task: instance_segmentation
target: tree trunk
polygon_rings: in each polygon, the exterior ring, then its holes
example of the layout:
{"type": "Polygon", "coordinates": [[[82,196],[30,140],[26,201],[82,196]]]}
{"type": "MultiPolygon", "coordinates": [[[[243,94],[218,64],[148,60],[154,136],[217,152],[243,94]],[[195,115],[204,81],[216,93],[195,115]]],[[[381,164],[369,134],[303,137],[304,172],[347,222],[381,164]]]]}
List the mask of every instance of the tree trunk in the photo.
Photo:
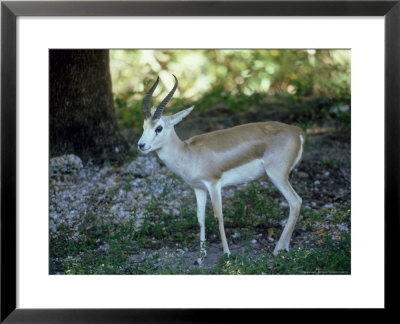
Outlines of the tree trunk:
{"type": "Polygon", "coordinates": [[[113,102],[111,79],[109,68],[109,50],[50,50],[50,157],[68,154],[74,154],[80,157],[84,162],[91,160],[97,163],[107,160],[120,160],[122,152],[126,151],[127,145],[119,131],[116,120],[113,102]]]}

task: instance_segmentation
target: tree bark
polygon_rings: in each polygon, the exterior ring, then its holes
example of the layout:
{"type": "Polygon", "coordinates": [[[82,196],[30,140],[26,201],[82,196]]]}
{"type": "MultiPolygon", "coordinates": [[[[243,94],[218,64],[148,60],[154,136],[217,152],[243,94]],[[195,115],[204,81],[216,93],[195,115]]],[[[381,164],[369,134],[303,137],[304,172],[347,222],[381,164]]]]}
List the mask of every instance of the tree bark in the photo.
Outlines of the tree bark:
{"type": "Polygon", "coordinates": [[[120,160],[122,152],[126,151],[127,145],[119,131],[115,115],[113,100],[111,79],[109,67],[109,50],[50,50],[50,157],[68,154],[74,154],[78,156],[85,162],[89,160],[99,163],[108,160],[120,160]]]}

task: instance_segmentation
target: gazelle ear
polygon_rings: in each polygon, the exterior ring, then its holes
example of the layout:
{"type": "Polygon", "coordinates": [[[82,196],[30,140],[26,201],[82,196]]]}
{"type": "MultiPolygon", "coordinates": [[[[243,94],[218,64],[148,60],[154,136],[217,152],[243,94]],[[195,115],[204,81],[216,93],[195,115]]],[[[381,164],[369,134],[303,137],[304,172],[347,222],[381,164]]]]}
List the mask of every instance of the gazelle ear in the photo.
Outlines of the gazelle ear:
{"type": "Polygon", "coordinates": [[[173,115],[169,116],[163,116],[163,120],[165,121],[168,127],[171,127],[177,124],[184,118],[193,110],[194,106],[193,106],[189,108],[188,108],[173,115]]]}

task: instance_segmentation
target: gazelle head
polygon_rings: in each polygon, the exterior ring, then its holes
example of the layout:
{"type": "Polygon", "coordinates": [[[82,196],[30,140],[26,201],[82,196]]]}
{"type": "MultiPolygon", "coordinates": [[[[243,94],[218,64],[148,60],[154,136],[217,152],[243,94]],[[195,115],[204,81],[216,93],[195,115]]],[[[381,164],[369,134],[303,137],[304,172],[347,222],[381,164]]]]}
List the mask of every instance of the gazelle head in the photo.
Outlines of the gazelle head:
{"type": "Polygon", "coordinates": [[[138,143],[138,148],[140,152],[147,154],[150,152],[158,150],[168,143],[169,136],[173,130],[175,124],[177,124],[191,112],[194,106],[191,107],[173,115],[169,116],[162,116],[163,109],[172,97],[178,85],[178,81],[174,74],[175,84],[173,88],[163,100],[158,107],[150,107],[150,99],[159,82],[159,76],[147,93],[143,101],[143,111],[145,118],[143,126],[143,133],[138,143]]]}

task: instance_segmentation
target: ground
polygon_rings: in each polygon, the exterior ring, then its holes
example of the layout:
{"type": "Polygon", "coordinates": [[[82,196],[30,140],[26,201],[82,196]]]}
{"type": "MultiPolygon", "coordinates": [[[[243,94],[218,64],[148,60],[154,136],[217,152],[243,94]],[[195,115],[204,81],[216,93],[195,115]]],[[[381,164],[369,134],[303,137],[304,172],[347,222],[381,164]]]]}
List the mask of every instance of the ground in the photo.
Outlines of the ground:
{"type": "MultiPolygon", "coordinates": [[[[154,154],[134,157],[119,166],[111,162],[102,166],[88,164],[84,166],[74,158],[64,158],[67,162],[51,162],[49,191],[50,205],[50,274],[295,274],[350,274],[350,130],[333,117],[308,121],[306,111],[300,110],[271,109],[263,111],[251,109],[231,114],[222,107],[211,111],[195,114],[179,125],[177,132],[183,139],[204,132],[253,121],[276,120],[297,124],[307,131],[302,162],[293,171],[290,178],[293,187],[303,199],[303,206],[290,243],[290,250],[273,257],[272,252],[285,224],[289,212],[287,202],[267,178],[248,184],[223,189],[223,207],[226,232],[232,257],[224,256],[210,202],[208,200],[206,222],[207,256],[202,265],[196,263],[199,251],[199,229],[196,217],[196,201],[193,191],[179,178],[170,172],[154,154]]],[[[124,134],[134,147],[140,135],[140,130],[125,130],[124,134]]]]}

